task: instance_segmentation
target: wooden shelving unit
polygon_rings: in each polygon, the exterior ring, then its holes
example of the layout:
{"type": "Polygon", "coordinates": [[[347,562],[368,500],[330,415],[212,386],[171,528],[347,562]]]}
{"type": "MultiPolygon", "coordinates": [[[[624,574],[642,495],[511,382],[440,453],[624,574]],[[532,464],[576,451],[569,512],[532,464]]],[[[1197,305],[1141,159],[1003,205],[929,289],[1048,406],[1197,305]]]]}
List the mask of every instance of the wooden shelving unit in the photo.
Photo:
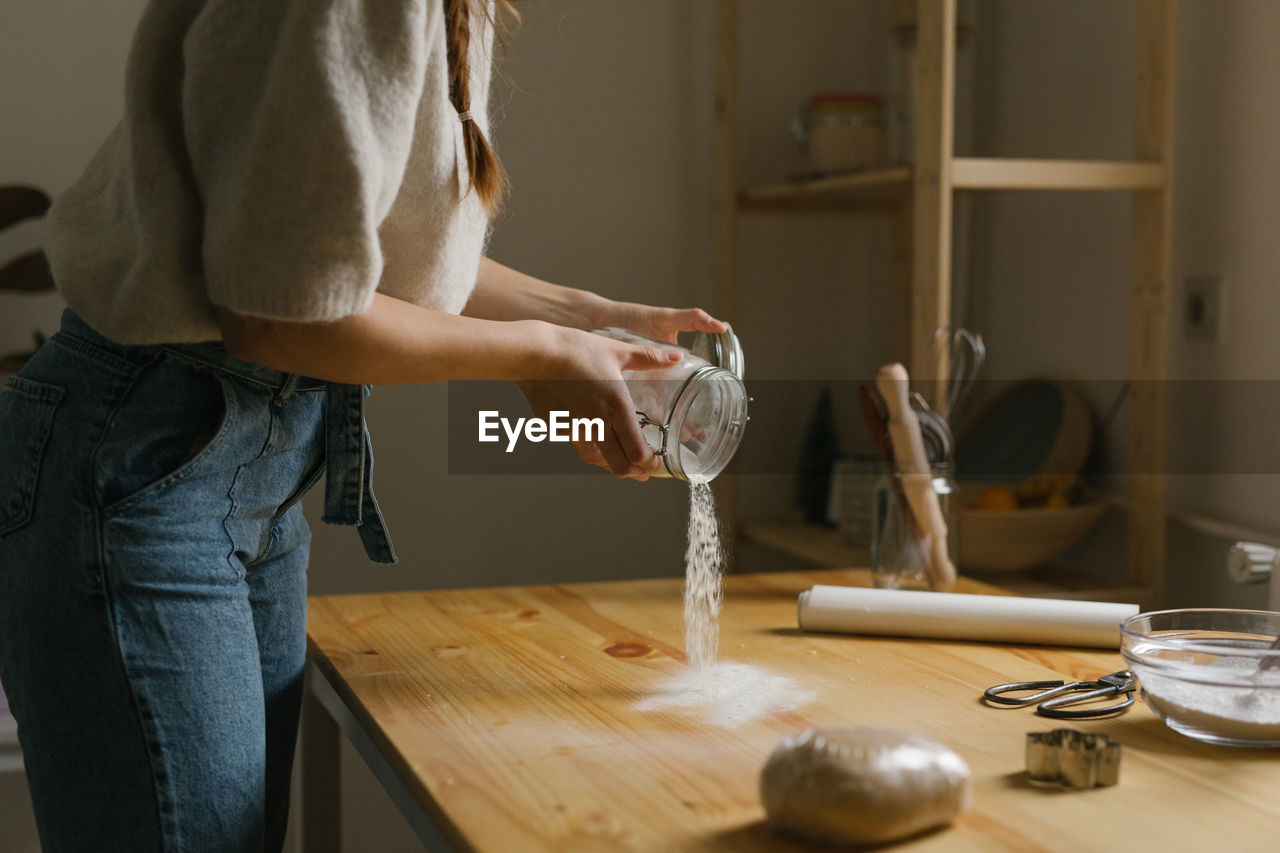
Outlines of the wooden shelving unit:
{"type": "MultiPolygon", "coordinates": [[[[852,547],[843,544],[837,530],[797,521],[771,521],[742,524],[739,529],[741,539],[770,548],[822,568],[860,568],[870,564],[870,553],[866,548],[852,547]]],[[[1099,578],[1061,572],[1048,567],[1031,572],[970,574],[966,576],[994,585],[1018,595],[1101,601],[1131,602],[1140,604],[1145,608],[1154,606],[1149,587],[1125,583],[1108,583],[1099,578]]]]}
{"type": "MultiPolygon", "coordinates": [[[[894,328],[912,376],[929,380],[936,396],[944,395],[948,365],[938,361],[931,345],[935,329],[951,324],[952,208],[955,191],[1103,191],[1133,193],[1128,376],[1131,380],[1129,457],[1135,475],[1127,477],[1127,544],[1125,589],[1139,594],[1153,605],[1161,600],[1166,510],[1162,475],[1166,442],[1164,379],[1167,375],[1173,141],[1173,84],[1176,0],[1134,0],[1137,9],[1136,86],[1133,159],[1129,161],[1040,160],[955,157],[954,146],[956,0],[896,0],[895,20],[914,19],[916,28],[913,165],[793,181],[743,189],[738,186],[737,134],[739,107],[738,0],[717,0],[716,187],[716,309],[731,320],[738,316],[738,216],[757,211],[847,211],[890,215],[895,230],[894,249],[899,276],[894,328]]],[[[778,544],[777,526],[740,525],[745,534],[778,544]]],[[[811,551],[813,534],[802,534],[789,550],[802,556],[811,551]]]]}

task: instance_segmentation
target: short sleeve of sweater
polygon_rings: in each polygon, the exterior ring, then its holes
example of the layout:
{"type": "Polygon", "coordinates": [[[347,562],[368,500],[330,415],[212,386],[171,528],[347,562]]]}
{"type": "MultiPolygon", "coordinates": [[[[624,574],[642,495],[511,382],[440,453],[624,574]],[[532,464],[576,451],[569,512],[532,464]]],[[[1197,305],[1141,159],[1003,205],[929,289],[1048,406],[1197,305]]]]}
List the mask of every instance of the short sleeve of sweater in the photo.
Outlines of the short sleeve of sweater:
{"type": "Polygon", "coordinates": [[[210,301],[240,314],[290,321],[330,321],[366,311],[376,291],[384,264],[377,231],[398,193],[413,141],[415,117],[422,96],[427,18],[441,4],[418,0],[211,0],[190,28],[184,43],[183,121],[187,147],[203,210],[202,266],[210,301]]]}

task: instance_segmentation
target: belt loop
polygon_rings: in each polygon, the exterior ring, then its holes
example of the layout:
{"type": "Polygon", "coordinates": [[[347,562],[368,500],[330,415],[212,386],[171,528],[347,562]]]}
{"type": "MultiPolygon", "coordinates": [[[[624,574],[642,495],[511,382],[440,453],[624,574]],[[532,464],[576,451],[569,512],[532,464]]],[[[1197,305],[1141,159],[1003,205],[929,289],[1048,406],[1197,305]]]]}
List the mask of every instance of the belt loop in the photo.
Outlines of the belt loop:
{"type": "Polygon", "coordinates": [[[300,377],[296,374],[287,374],[287,378],[275,395],[272,400],[272,405],[278,408],[282,406],[287,400],[293,396],[299,383],[300,377]]]}

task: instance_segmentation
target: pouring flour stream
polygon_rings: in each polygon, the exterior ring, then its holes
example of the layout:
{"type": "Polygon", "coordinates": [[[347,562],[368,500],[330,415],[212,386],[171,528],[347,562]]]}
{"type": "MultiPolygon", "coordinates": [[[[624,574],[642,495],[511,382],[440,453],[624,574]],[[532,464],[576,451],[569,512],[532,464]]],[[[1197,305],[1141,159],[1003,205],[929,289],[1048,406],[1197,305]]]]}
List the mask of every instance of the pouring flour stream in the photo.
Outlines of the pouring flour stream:
{"type": "Polygon", "coordinates": [[[789,678],[775,675],[749,664],[719,660],[719,618],[724,604],[723,581],[725,554],[711,481],[727,467],[742,439],[746,423],[748,398],[742,381],[746,365],[742,349],[731,328],[719,334],[697,333],[688,348],[647,338],[623,329],[595,329],[600,334],[630,343],[671,348],[682,353],[682,360],[666,370],[623,373],[645,436],[664,464],[653,476],[669,476],[689,483],[689,512],[683,604],[687,664],[633,706],[636,711],[681,714],[715,726],[736,727],[773,713],[796,708],[812,698],[789,678]]]}

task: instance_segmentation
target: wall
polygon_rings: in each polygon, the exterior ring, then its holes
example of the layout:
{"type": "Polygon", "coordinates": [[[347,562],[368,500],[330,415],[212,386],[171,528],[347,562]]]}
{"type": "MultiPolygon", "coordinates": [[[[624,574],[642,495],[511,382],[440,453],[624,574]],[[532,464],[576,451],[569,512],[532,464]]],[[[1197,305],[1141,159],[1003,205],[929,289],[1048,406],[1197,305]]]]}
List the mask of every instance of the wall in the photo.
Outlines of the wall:
{"type": "MultiPolygon", "coordinates": [[[[57,4],[12,0],[3,5],[0,37],[0,129],[0,183],[31,183],[55,193],[71,183],[121,114],[123,102],[123,68],[134,25],[144,0],[124,0],[109,4],[80,0],[63,0],[57,4]]],[[[33,329],[50,333],[56,329],[62,303],[56,295],[25,296],[1,295],[0,300],[0,353],[30,348],[33,329]]],[[[6,260],[40,243],[42,230],[36,222],[0,234],[0,260],[6,260]]]]}
{"type": "MultiPolygon", "coordinates": [[[[1280,113],[1273,104],[1280,68],[1270,36],[1280,24],[1280,5],[1268,0],[1183,0],[1179,5],[1176,99],[1171,370],[1169,509],[1221,518],[1272,533],[1280,532],[1280,481],[1270,424],[1280,400],[1273,381],[1280,372],[1280,345],[1269,327],[1280,306],[1273,272],[1280,260],[1273,224],[1280,214],[1274,153],[1280,143],[1280,113]],[[1185,341],[1180,326],[1185,276],[1218,273],[1224,277],[1222,325],[1217,343],[1185,341]]],[[[1130,205],[1124,194],[1018,193],[975,197],[974,293],[968,322],[985,333],[991,355],[986,375],[994,380],[1053,374],[1082,382],[1100,413],[1108,410],[1127,365],[1130,205]]],[[[981,4],[979,155],[1125,159],[1131,156],[1134,6],[1105,0],[1039,0],[1029,4],[988,0],[981,4]]],[[[1168,581],[1169,604],[1265,605],[1264,588],[1235,588],[1224,575],[1223,560],[1228,541],[1204,536],[1176,522],[1170,525],[1168,581]]],[[[1116,549],[1080,548],[1071,559],[1101,573],[1117,570],[1116,549]]],[[[1123,465],[1124,407],[1106,434],[1108,457],[1123,465]]],[[[1111,547],[1121,543],[1118,519],[1099,538],[1111,547]]]]}

